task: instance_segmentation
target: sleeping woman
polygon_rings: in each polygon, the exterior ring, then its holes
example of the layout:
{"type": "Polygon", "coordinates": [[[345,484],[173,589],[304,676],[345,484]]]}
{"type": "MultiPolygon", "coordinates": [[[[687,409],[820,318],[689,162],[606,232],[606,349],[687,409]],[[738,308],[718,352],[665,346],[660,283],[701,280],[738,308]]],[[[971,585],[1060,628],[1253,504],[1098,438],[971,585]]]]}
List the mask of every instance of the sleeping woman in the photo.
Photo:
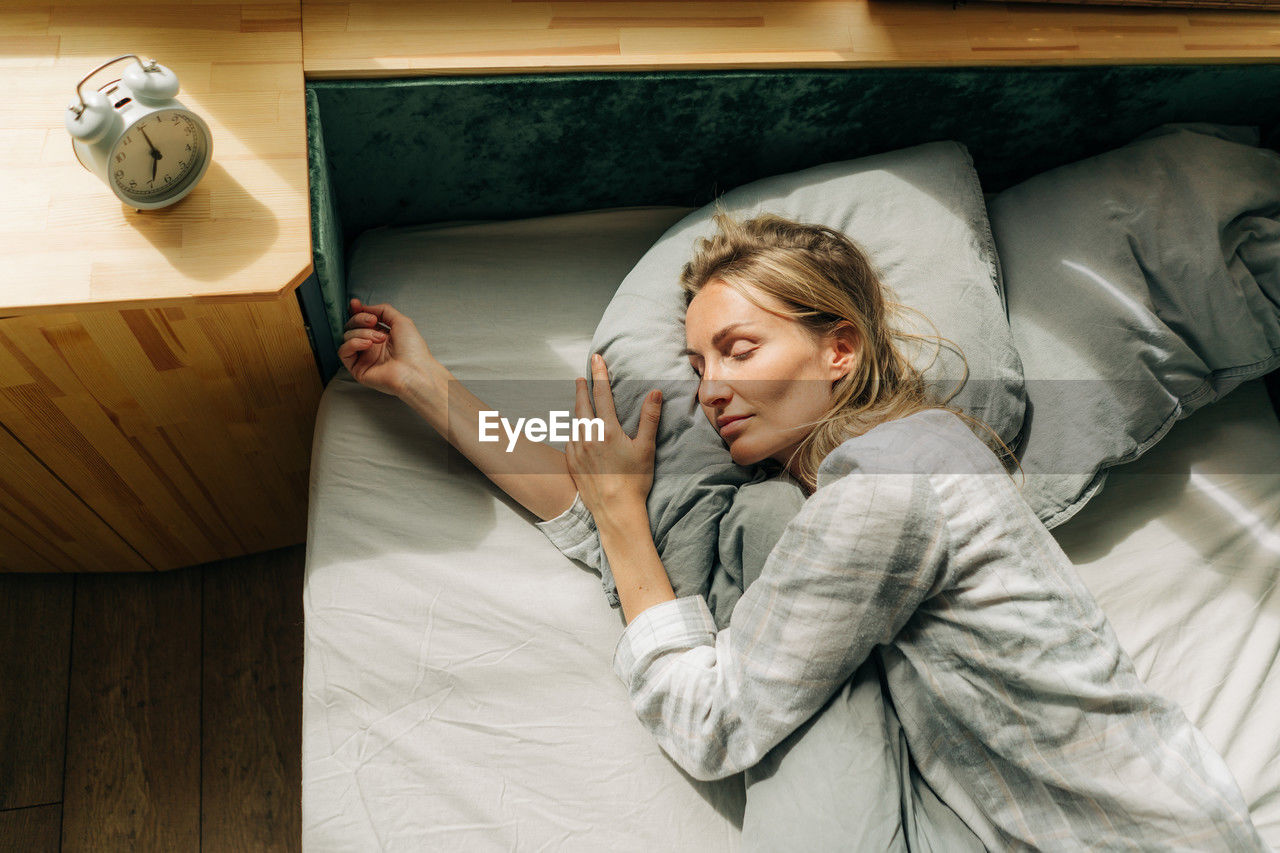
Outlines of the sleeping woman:
{"type": "Polygon", "coordinates": [[[697,780],[713,780],[760,767],[780,743],[811,740],[809,765],[773,764],[788,784],[759,775],[755,800],[749,786],[742,841],[746,849],[1088,849],[1265,850],[1229,769],[1177,706],[1145,688],[1100,609],[1061,549],[1021,496],[999,455],[977,435],[985,425],[927,396],[925,381],[899,349],[882,286],[863,252],[840,231],[766,215],[743,222],[720,213],[715,236],[702,240],[680,276],[686,295],[686,355],[698,381],[697,401],[739,465],[775,462],[804,487],[806,500],[739,601],[726,628],[718,630],[703,596],[676,597],[651,536],[647,511],[661,401],[656,391],[647,396],[634,438],[617,423],[605,363],[592,357],[593,392],[578,378],[575,415],[605,420],[605,439],[570,441],[565,452],[521,437],[515,450],[545,474],[512,473],[505,447],[478,441],[479,402],[434,358],[411,320],[388,305],[365,306],[355,299],[339,356],[356,381],[402,398],[513,498],[543,520],[542,529],[567,554],[598,540],[612,569],[626,622],[613,661],[640,719],[668,755],[697,780]],[[850,766],[862,790],[840,791],[802,769],[829,766],[833,760],[850,766]],[[769,822],[753,821],[752,809],[771,809],[769,822]]]}

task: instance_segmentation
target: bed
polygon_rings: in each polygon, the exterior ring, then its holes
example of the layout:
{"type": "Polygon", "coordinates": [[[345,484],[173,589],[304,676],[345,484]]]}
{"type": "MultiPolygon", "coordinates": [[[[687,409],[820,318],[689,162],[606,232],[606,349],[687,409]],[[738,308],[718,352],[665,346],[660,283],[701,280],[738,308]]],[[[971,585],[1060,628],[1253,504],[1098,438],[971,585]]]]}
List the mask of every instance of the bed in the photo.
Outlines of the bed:
{"type": "MultiPolygon", "coordinates": [[[[693,781],[668,760],[635,718],[609,663],[623,623],[601,597],[597,575],[564,558],[532,524],[532,516],[500,493],[400,401],[360,386],[342,372],[325,391],[315,436],[305,594],[304,836],[308,850],[392,849],[735,850],[742,818],[741,780],[693,781]]],[[[1256,380],[1181,423],[1150,454],[1114,473],[1107,489],[1056,532],[1111,619],[1150,686],[1176,698],[1229,762],[1269,843],[1280,843],[1280,735],[1268,710],[1280,706],[1280,600],[1275,593],[1280,543],[1280,427],[1262,382],[1256,380]]],[[[596,322],[618,283],[649,244],[688,208],[638,207],[504,222],[371,231],[357,243],[350,267],[351,292],[367,301],[392,301],[414,317],[440,359],[498,409],[536,411],[557,397],[565,407],[596,322]],[[507,305],[478,337],[465,324],[478,305],[507,305]],[[568,271],[561,260],[571,254],[583,259],[568,271]]]]}
{"type": "MultiPolygon", "coordinates": [[[[694,781],[668,758],[636,719],[610,663],[624,620],[602,597],[599,575],[565,558],[533,524],[536,518],[502,494],[400,401],[360,386],[341,370],[328,383],[317,419],[312,461],[304,603],[303,845],[305,850],[738,850],[745,799],[741,775],[713,782],[694,781]]],[[[1106,611],[1144,680],[1179,703],[1226,759],[1268,844],[1280,847],[1280,732],[1272,722],[1280,700],[1280,599],[1280,420],[1262,379],[1252,379],[1176,425],[1143,457],[1112,470],[1104,490],[1053,532],[1106,611]]],[[[494,168],[508,186],[451,194],[431,211],[368,195],[346,167],[360,148],[349,128],[328,151],[313,133],[313,182],[319,177],[318,269],[366,303],[389,301],[414,317],[436,355],[482,399],[515,416],[568,408],[598,320],[623,278],[659,235],[693,209],[692,203],[624,204],[579,192],[573,201],[550,199],[566,190],[494,168]],[[495,215],[505,193],[510,215],[495,215]]],[[[1002,167],[993,188],[1044,166],[1034,156],[1002,167]]],[[[353,88],[337,86],[311,104],[335,113],[353,88]]]]}

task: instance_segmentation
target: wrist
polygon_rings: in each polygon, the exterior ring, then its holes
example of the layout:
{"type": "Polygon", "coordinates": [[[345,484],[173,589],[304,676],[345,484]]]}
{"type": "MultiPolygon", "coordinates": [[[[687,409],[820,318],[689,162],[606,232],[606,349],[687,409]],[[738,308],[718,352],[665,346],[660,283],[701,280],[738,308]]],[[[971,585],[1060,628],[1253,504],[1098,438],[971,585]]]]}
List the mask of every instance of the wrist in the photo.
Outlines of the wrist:
{"type": "Polygon", "coordinates": [[[421,410],[435,406],[443,406],[447,396],[448,385],[451,375],[438,361],[432,360],[422,365],[410,369],[395,389],[396,396],[414,408],[421,410]]]}
{"type": "Polygon", "coordinates": [[[646,536],[651,537],[648,514],[645,501],[632,498],[622,498],[606,502],[598,511],[592,511],[593,518],[602,538],[625,540],[646,536]]]}

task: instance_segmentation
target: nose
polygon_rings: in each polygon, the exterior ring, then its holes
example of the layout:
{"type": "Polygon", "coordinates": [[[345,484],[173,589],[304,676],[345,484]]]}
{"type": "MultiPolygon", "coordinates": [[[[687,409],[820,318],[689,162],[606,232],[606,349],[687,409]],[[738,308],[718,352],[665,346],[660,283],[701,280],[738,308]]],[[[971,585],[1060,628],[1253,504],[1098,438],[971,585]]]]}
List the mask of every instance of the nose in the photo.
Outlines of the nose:
{"type": "Polygon", "coordinates": [[[708,407],[721,407],[727,404],[732,397],[732,393],[728,385],[723,381],[703,375],[698,386],[698,398],[701,405],[708,407]]]}

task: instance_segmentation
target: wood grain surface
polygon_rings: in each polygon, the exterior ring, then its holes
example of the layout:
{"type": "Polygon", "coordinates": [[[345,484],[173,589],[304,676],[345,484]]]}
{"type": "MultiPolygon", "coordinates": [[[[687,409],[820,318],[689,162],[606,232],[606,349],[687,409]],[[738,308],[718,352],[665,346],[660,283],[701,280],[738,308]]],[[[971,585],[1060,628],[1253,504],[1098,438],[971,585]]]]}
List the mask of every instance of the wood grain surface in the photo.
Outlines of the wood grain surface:
{"type": "Polygon", "coordinates": [[[194,568],[165,573],[78,575],[70,681],[62,835],[63,851],[199,850],[200,841],[201,570],[194,568]]]}
{"type": "MultiPolygon", "coordinates": [[[[0,518],[0,572],[99,571],[130,571],[150,568],[147,562],[57,476],[27,450],[0,418],[0,518]]],[[[0,364],[5,360],[5,353],[0,350],[0,364]]],[[[1,400],[9,389],[0,389],[1,400]]]]}
{"type": "Polygon", "coordinates": [[[747,2],[716,0],[610,2],[606,0],[397,0],[388,1],[302,0],[305,76],[316,79],[436,74],[628,69],[895,66],[1270,61],[1280,57],[1280,12],[1136,8],[928,0],[823,0],[747,2]]]}
{"type": "MultiPolygon", "coordinates": [[[[0,352],[0,571],[88,571],[168,569],[303,541],[310,430],[320,389],[318,374],[293,289],[311,270],[300,5],[296,2],[175,3],[170,0],[72,0],[52,4],[17,0],[0,4],[0,67],[10,88],[0,107],[0,352]],[[79,79],[106,59],[129,52],[155,59],[178,73],[181,100],[211,124],[213,162],[198,188],[175,206],[143,213],[127,207],[76,161],[62,118],[79,79]]],[[[91,78],[89,89],[119,78],[124,63],[91,78]]]]}
{"type": "Polygon", "coordinates": [[[60,849],[61,804],[55,803],[48,805],[0,812],[0,853],[57,853],[60,849]]]}
{"type": "Polygon", "coordinates": [[[301,757],[303,637],[302,596],[305,548],[294,547],[206,566],[203,575],[202,804],[202,851],[299,850],[301,843],[301,757]]]}
{"type": "MultiPolygon", "coordinates": [[[[0,810],[21,809],[61,802],[63,769],[74,579],[70,575],[18,575],[0,575],[0,653],[0,730],[0,810]]],[[[6,836],[0,828],[0,840],[6,836]]]]}
{"type": "MultiPolygon", "coordinates": [[[[11,0],[0,5],[0,67],[6,79],[6,97],[0,100],[0,254],[0,315],[91,306],[169,304],[186,297],[275,296],[299,284],[311,269],[300,8],[297,2],[185,3],[122,0],[108,4],[86,0],[48,4],[11,0]],[[181,101],[208,121],[213,137],[213,162],[201,183],[188,197],[169,208],[139,213],[120,202],[103,182],[78,164],[62,119],[78,80],[103,61],[130,51],[157,60],[179,75],[181,101]]],[[[123,62],[96,75],[86,88],[120,78],[123,62]]]]}
{"type": "Polygon", "coordinates": [[[291,293],[269,302],[193,302],[181,307],[32,314],[0,320],[0,449],[9,464],[0,468],[0,490],[9,506],[38,525],[24,535],[22,518],[0,523],[0,534],[9,540],[0,567],[32,571],[53,568],[63,571],[169,569],[304,541],[311,433],[321,387],[295,297],[291,293]],[[41,546],[42,529],[55,529],[46,548],[41,546]]]}
{"type": "Polygon", "coordinates": [[[302,581],[306,549],[300,545],[166,573],[35,575],[0,575],[0,720],[0,853],[51,853],[55,851],[188,851],[235,853],[251,850],[297,851],[301,840],[302,581]]]}

